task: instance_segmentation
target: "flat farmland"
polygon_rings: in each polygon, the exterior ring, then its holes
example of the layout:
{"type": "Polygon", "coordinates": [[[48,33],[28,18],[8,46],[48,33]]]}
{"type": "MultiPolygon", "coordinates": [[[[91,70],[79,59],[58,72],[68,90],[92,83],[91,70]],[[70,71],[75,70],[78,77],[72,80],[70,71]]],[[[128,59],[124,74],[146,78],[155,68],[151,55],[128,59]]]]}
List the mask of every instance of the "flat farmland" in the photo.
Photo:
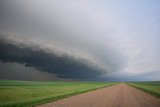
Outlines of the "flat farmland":
{"type": "Polygon", "coordinates": [[[104,87],[110,86],[118,83],[110,82],[66,82],[50,81],[46,82],[42,81],[38,82],[39,81],[27,81],[9,80],[0,80],[0,106],[7,107],[7,106],[10,107],[10,106],[15,107],[19,106],[22,107],[28,107],[37,105],[53,101],[64,98],[70,96],[78,94],[97,89],[104,87]]]}

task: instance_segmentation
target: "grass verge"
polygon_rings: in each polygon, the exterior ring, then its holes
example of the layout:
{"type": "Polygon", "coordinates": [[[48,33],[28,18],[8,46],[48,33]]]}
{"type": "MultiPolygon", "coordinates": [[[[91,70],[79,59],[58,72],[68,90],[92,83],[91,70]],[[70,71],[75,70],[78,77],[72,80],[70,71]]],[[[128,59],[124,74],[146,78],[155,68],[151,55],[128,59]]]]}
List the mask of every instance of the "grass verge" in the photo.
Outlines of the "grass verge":
{"type": "Polygon", "coordinates": [[[129,85],[143,91],[154,96],[158,98],[160,98],[160,81],[150,81],[148,82],[134,82],[126,83],[129,85]]]}

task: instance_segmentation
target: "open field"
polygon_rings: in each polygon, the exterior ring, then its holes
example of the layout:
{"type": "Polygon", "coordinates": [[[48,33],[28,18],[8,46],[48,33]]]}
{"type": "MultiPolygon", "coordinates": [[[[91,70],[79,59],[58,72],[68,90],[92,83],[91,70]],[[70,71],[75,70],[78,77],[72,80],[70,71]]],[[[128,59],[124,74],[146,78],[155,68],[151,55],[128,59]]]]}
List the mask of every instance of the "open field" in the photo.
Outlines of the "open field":
{"type": "Polygon", "coordinates": [[[129,106],[136,105],[137,107],[141,107],[146,105],[150,106],[151,105],[155,105],[155,107],[160,104],[160,100],[155,98],[154,97],[142,92],[143,91],[136,90],[138,89],[142,90],[148,93],[156,96],[160,98],[160,82],[136,82],[126,83],[129,85],[121,84],[117,85],[114,84],[119,84],[118,83],[112,82],[71,82],[49,81],[46,82],[42,81],[28,81],[8,80],[0,80],[0,106],[6,107],[9,106],[15,107],[13,106],[26,107],[41,105],[42,103],[42,107],[47,107],[51,105],[55,106],[67,105],[71,107],[75,105],[76,106],[81,106],[86,105],[86,107],[92,106],[94,107],[99,106],[103,107],[104,106],[112,106],[127,105],[129,106]],[[108,86],[112,87],[105,88],[98,90],[94,89],[103,88],[101,87],[107,87],[108,86]],[[75,94],[81,94],[79,93],[84,93],[86,94],[77,95],[75,94]],[[86,92],[90,91],[91,89],[96,91],[86,92]],[[75,95],[77,96],[70,97],[68,96],[73,96],[71,95],[75,95]],[[130,85],[134,87],[127,86],[130,85]],[[50,102],[52,103],[47,103],[50,102]],[[46,103],[48,104],[43,104],[46,103]]]}
{"type": "Polygon", "coordinates": [[[127,83],[130,85],[136,88],[148,93],[157,97],[160,98],[160,81],[152,81],[150,82],[135,82],[127,83]]]}
{"type": "Polygon", "coordinates": [[[27,81],[6,80],[0,80],[0,106],[13,106],[11,107],[18,106],[32,106],[45,103],[52,101],[53,101],[66,97],[77,94],[87,92],[87,91],[96,89],[113,85],[118,83],[94,82],[59,82],[53,81],[45,82],[27,81]]]}

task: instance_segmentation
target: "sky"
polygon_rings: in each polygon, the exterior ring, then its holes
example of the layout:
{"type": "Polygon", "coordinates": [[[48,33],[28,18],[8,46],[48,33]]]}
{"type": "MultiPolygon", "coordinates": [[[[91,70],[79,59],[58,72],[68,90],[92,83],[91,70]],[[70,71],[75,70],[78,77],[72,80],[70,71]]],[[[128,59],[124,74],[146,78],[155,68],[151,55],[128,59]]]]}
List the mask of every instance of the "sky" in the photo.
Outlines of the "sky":
{"type": "MultiPolygon", "coordinates": [[[[28,67],[34,68],[34,75],[36,70],[45,73],[43,78],[42,73],[37,73],[41,78],[46,80],[48,75],[48,81],[53,74],[53,79],[84,80],[128,81],[142,81],[159,80],[160,76],[160,9],[160,0],[33,0],[0,0],[0,38],[1,42],[0,47],[1,52],[0,55],[0,65],[6,64],[6,68],[12,68],[11,64],[14,64],[18,70],[20,68],[18,64],[23,64],[21,68],[28,67]],[[43,60],[46,64],[42,64],[43,60]],[[46,61],[50,60],[50,62],[46,61]]],[[[10,78],[16,79],[16,75],[20,77],[16,71],[13,78],[13,72],[7,69],[3,66],[1,70],[1,79],[10,78]]]]}

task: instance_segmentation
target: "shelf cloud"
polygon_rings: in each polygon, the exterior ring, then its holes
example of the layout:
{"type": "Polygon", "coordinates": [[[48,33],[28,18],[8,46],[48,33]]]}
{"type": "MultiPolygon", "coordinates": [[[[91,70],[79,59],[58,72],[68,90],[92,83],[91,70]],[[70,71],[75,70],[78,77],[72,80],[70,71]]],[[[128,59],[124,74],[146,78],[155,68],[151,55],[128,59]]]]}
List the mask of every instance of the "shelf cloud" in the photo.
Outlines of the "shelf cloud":
{"type": "Polygon", "coordinates": [[[107,1],[99,0],[101,1],[81,0],[76,1],[72,0],[67,1],[65,0],[58,1],[42,0],[16,0],[12,1],[8,0],[0,0],[0,15],[1,13],[0,22],[0,60],[3,62],[14,62],[24,64],[28,67],[32,67],[38,70],[54,74],[57,78],[79,80],[127,80],[156,80],[159,78],[160,62],[160,46],[159,42],[160,38],[159,33],[160,22],[159,18],[160,6],[160,2],[156,1],[121,1],[107,1]]]}

